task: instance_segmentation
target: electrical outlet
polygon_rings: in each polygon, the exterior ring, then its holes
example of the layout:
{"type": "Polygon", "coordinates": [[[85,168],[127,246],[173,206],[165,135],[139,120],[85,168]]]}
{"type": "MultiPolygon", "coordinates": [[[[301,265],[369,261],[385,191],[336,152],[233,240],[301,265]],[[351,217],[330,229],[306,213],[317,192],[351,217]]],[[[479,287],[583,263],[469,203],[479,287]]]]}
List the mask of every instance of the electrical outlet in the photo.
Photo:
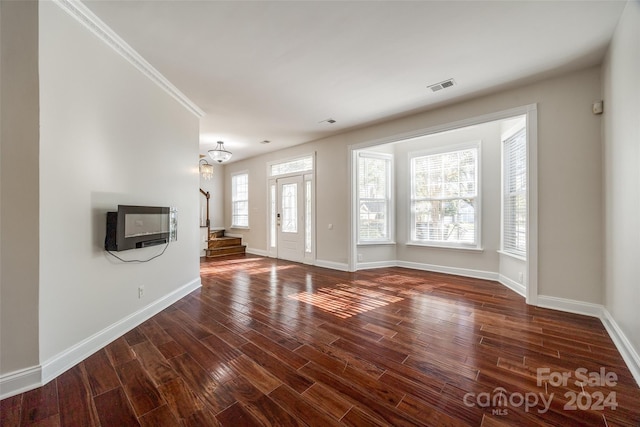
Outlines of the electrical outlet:
{"type": "Polygon", "coordinates": [[[519,272],[519,283],[521,283],[522,285],[523,281],[523,272],[519,272]]]}
{"type": "Polygon", "coordinates": [[[361,262],[363,261],[363,254],[359,253],[357,256],[358,261],[361,262]]]}
{"type": "Polygon", "coordinates": [[[138,288],[138,298],[141,299],[144,295],[144,285],[140,285],[138,288]]]}

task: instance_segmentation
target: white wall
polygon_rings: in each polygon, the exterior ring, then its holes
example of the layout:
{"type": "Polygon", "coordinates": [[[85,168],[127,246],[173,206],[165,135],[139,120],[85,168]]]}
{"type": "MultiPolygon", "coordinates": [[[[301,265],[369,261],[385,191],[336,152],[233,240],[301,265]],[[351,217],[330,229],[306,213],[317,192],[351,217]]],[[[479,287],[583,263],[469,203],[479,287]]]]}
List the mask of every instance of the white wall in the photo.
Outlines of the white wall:
{"type": "MultiPolygon", "coordinates": [[[[600,118],[591,113],[591,102],[600,98],[600,68],[594,67],[525,86],[502,91],[449,106],[382,123],[232,164],[226,165],[226,177],[236,170],[248,170],[250,175],[250,230],[243,230],[243,235],[252,247],[266,251],[266,201],[265,196],[266,162],[313,151],[317,151],[317,259],[340,264],[347,264],[349,247],[348,226],[350,205],[347,167],[349,146],[369,142],[531,104],[538,103],[539,227],[539,294],[594,303],[602,303],[602,212],[600,118]],[[333,224],[333,230],[327,230],[327,224],[333,224]]],[[[225,206],[230,206],[229,179],[225,187],[225,206]]],[[[225,223],[228,227],[230,220],[229,212],[225,212],[225,223]]]]}
{"type": "Polygon", "coordinates": [[[640,2],[629,1],[620,20],[603,67],[604,106],[605,106],[603,131],[604,147],[605,229],[605,274],[604,305],[635,349],[636,355],[640,353],[640,317],[637,312],[640,298],[640,99],[640,2]]]}
{"type": "MultiPolygon", "coordinates": [[[[115,52],[53,3],[40,1],[40,209],[39,213],[40,237],[40,362],[45,365],[73,346],[184,286],[199,281],[198,224],[198,119],[115,52]],[[179,212],[178,241],[171,244],[161,258],[142,264],[125,264],[111,257],[103,250],[106,211],[115,210],[118,204],[176,206],[179,212]],[[145,285],[145,296],[138,300],[138,285],[145,285]]],[[[146,259],[158,253],[161,247],[154,247],[119,253],[127,259],[146,259]]]]}
{"type": "Polygon", "coordinates": [[[0,38],[1,42],[0,75],[0,86],[2,93],[0,105],[0,236],[0,375],[36,365],[38,361],[38,249],[39,233],[38,214],[39,210],[38,167],[39,162],[38,141],[38,10],[36,2],[1,2],[0,3],[0,38]]]}

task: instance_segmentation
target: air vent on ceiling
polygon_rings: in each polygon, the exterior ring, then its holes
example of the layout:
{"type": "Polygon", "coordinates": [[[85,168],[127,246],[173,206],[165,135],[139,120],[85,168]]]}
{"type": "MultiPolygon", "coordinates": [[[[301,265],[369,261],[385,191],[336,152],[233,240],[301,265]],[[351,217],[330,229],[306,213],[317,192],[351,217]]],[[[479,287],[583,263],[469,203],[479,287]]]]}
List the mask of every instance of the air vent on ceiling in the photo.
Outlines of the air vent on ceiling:
{"type": "Polygon", "coordinates": [[[455,82],[453,79],[449,79],[442,82],[433,85],[429,85],[428,88],[432,90],[432,92],[435,92],[454,86],[455,82]]]}

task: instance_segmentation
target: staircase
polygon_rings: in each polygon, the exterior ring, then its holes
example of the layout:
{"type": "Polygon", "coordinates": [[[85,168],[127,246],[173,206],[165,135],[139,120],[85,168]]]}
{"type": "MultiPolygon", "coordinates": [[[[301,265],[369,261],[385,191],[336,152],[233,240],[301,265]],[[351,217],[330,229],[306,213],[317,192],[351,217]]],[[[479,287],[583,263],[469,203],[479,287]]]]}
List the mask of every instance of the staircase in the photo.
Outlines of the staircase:
{"type": "Polygon", "coordinates": [[[206,257],[216,257],[234,254],[245,254],[246,245],[242,245],[242,238],[224,236],[225,230],[218,230],[216,231],[211,231],[209,236],[208,247],[206,250],[206,257]]]}

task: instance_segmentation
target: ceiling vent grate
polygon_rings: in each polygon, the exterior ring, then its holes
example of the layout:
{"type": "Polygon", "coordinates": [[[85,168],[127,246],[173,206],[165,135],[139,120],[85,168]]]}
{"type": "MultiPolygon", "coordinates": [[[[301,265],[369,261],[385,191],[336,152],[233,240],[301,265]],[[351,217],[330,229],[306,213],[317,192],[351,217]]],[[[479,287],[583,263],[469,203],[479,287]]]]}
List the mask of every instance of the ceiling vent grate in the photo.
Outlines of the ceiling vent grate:
{"type": "Polygon", "coordinates": [[[436,92],[453,86],[455,85],[455,81],[453,79],[449,79],[442,82],[433,85],[429,85],[428,88],[432,90],[432,92],[436,92]]]}

